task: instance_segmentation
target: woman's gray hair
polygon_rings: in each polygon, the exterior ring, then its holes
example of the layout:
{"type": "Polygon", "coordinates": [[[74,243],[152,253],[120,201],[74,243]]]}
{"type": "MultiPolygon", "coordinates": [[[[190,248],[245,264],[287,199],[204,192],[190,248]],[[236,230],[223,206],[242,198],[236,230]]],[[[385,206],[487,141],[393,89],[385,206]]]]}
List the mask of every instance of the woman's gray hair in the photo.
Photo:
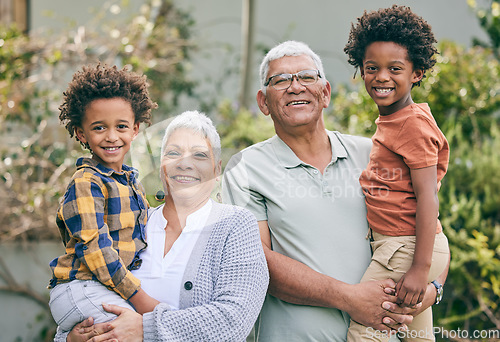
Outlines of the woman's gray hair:
{"type": "Polygon", "coordinates": [[[161,158],[163,158],[165,146],[169,138],[175,130],[182,128],[190,129],[204,137],[207,138],[210,143],[214,157],[215,165],[217,165],[221,160],[221,146],[220,137],[211,119],[204,114],[197,111],[186,111],[174,118],[167,127],[162,141],[161,152],[161,158]]]}
{"type": "Polygon", "coordinates": [[[272,61],[283,57],[290,56],[300,56],[305,55],[310,57],[313,61],[316,67],[319,71],[321,76],[321,81],[326,85],[326,77],[320,57],[306,44],[302,42],[289,40],[291,41],[286,41],[276,46],[269,51],[264,57],[260,67],[260,75],[261,89],[264,94],[266,94],[266,88],[264,85],[268,78],[269,64],[272,61]]]}

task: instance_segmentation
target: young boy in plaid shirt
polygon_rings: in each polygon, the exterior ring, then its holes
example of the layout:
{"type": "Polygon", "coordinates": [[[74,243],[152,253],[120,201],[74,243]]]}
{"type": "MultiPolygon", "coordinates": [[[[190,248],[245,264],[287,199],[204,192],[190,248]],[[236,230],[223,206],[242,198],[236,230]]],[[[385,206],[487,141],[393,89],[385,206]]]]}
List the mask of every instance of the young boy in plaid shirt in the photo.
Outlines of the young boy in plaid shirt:
{"type": "Polygon", "coordinates": [[[77,323],[92,315],[96,323],[112,320],[115,316],[103,310],[101,303],[114,304],[130,308],[131,303],[138,313],[151,312],[158,302],[146,294],[140,287],[140,281],[129,271],[140,267],[141,261],[139,254],[146,246],[145,232],[148,204],[136,170],[122,163],[138,133],[140,122],[150,123],[151,111],[157,106],[149,97],[146,77],[115,67],[99,64],[95,66],[87,66],[75,74],[64,95],[64,101],[60,108],[60,119],[70,134],[92,153],[92,158],[79,158],[76,164],[77,169],[71,180],[57,214],[56,220],[65,248],[65,254],[53,260],[50,264],[53,274],[50,284],[50,308],[55,321],[59,326],[58,333],[69,331],[77,323]]]}

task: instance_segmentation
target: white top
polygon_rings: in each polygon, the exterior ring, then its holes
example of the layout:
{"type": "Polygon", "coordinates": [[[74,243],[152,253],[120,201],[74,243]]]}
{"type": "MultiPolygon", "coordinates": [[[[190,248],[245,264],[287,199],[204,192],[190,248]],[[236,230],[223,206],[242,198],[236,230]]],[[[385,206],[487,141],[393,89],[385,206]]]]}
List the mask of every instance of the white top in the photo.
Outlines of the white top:
{"type": "Polygon", "coordinates": [[[186,225],[179,236],[165,256],[163,256],[164,252],[165,238],[166,234],[165,229],[167,221],[163,215],[162,204],[157,210],[156,208],[150,209],[146,227],[147,247],[140,255],[143,262],[140,268],[131,272],[141,281],[141,288],[148,294],[161,302],[166,303],[174,310],[179,309],[179,298],[182,279],[189,259],[198,238],[206,223],[212,207],[212,202],[210,199],[204,206],[188,216],[186,220],[186,225]]]}

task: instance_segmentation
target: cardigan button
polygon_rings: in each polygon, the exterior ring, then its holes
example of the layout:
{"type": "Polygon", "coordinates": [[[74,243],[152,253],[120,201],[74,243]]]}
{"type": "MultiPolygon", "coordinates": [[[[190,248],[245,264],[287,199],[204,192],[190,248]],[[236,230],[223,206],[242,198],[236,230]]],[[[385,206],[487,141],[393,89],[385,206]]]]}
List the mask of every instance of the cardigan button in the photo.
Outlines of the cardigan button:
{"type": "Polygon", "coordinates": [[[190,281],[188,281],[184,283],[184,288],[187,290],[191,290],[193,286],[193,283],[190,281]]]}

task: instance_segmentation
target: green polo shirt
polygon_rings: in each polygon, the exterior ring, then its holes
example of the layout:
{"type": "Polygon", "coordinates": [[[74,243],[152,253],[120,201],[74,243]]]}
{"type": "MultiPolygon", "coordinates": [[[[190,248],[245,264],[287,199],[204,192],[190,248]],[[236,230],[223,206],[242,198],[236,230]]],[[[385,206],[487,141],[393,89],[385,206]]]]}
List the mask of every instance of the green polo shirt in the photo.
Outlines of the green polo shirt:
{"type": "MultiPolygon", "coordinates": [[[[235,204],[246,208],[253,212],[258,220],[268,220],[273,250],[297,260],[317,271],[347,283],[358,283],[367,267],[371,257],[369,241],[365,239],[368,229],[365,202],[358,179],[368,162],[371,145],[370,139],[327,131],[331,144],[332,158],[323,175],[318,169],[301,161],[289,147],[277,136],[247,148],[231,158],[224,172],[223,195],[224,202],[235,204]]],[[[290,304],[268,295],[264,303],[258,323],[256,334],[258,341],[345,341],[349,322],[348,315],[336,309],[323,308],[290,304]]]]}

